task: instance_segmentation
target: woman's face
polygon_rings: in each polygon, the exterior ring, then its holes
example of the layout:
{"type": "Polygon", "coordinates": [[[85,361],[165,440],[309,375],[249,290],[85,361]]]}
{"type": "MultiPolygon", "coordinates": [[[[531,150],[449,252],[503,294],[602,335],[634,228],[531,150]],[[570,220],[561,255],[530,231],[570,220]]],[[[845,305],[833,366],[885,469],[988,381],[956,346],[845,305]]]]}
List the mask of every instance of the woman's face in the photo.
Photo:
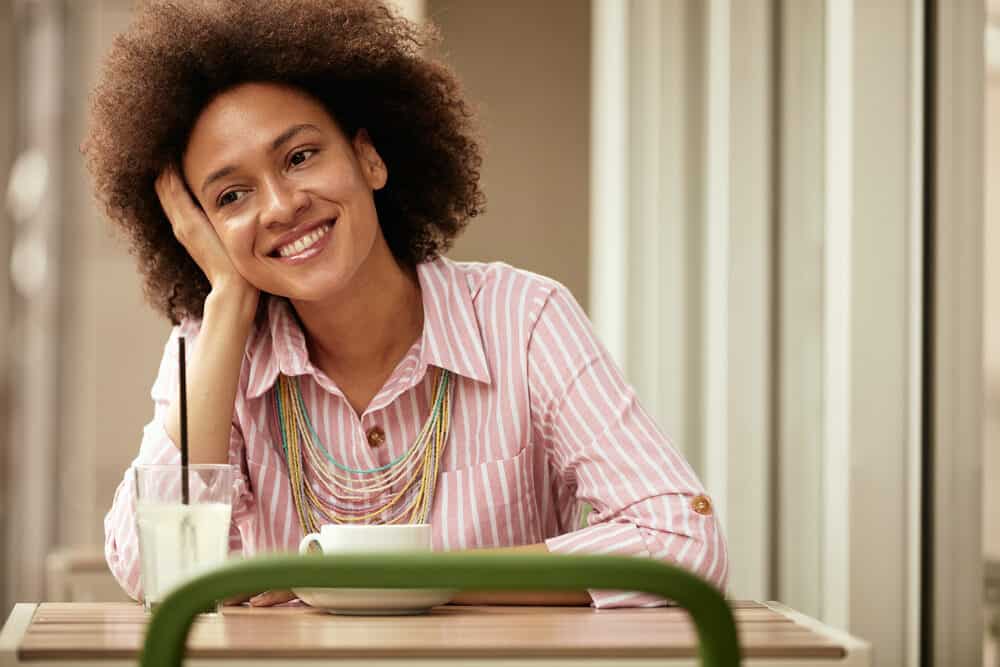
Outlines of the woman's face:
{"type": "Polygon", "coordinates": [[[320,300],[346,287],[366,260],[375,253],[390,254],[380,231],[372,192],[384,186],[387,176],[385,166],[364,131],[348,139],[319,102],[299,89],[268,83],[248,83],[229,90],[216,97],[200,114],[190,136],[182,166],[185,179],[216,231],[236,269],[249,282],[263,291],[304,301],[320,300]]]}

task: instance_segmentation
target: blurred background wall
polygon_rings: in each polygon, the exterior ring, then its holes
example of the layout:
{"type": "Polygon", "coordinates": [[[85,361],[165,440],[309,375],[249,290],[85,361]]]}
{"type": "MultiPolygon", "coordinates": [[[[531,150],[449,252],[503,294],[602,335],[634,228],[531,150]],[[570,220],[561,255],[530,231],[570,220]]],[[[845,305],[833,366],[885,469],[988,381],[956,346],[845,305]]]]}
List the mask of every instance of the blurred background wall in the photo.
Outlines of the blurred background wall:
{"type": "Polygon", "coordinates": [[[987,566],[985,578],[987,592],[985,598],[992,608],[988,614],[990,632],[984,651],[984,664],[1000,664],[1000,264],[995,259],[1000,256],[1000,1],[988,0],[987,5],[987,29],[986,50],[987,54],[985,136],[985,206],[986,220],[983,245],[984,265],[984,419],[983,442],[983,551],[987,566]]]}
{"type": "MultiPolygon", "coordinates": [[[[935,339],[945,352],[924,354],[933,294],[924,294],[925,221],[932,218],[921,193],[942,186],[923,171],[926,39],[924,1],[850,2],[834,0],[399,0],[406,13],[435,20],[445,37],[436,53],[455,68],[478,114],[484,137],[487,214],[473,221],[450,255],[456,259],[499,260],[554,277],[572,289],[649,409],[706,481],[726,526],[733,563],[732,596],[777,599],[875,642],[880,665],[918,664],[925,528],[923,458],[931,422],[941,430],[939,457],[974,443],[975,458],[937,459],[959,471],[936,501],[959,513],[955,549],[979,562],[981,525],[987,555],[1000,556],[996,536],[998,456],[979,456],[978,387],[964,363],[980,360],[977,345],[944,330],[935,339]],[[923,401],[924,359],[954,372],[945,390],[974,411],[937,413],[923,401]],[[964,503],[979,496],[979,463],[987,463],[985,521],[964,503]]],[[[169,326],[144,305],[134,262],[95,209],[77,146],[85,130],[87,97],[110,39],[130,20],[131,0],[0,0],[0,192],[15,192],[0,208],[0,391],[0,616],[17,600],[120,597],[102,565],[102,517],[150,415],[149,392],[169,326]]],[[[969,187],[957,200],[944,195],[938,246],[976,238],[979,173],[962,172],[960,153],[948,172],[969,187]]],[[[929,292],[966,294],[975,312],[936,308],[959,327],[979,333],[979,263],[949,249],[937,262],[961,278],[929,292]]],[[[955,109],[974,108],[930,140],[948,158],[949,128],[966,127],[975,142],[978,70],[956,57],[937,66],[942,77],[954,66],[973,78],[949,97],[955,109]]],[[[979,573],[956,559],[948,571],[965,583],[941,613],[978,634],[979,573]]],[[[962,44],[975,55],[980,0],[938,5],[940,26],[973,24],[962,44]]],[[[985,445],[993,443],[997,412],[989,409],[985,445]]],[[[995,338],[995,312],[986,309],[986,340],[995,338]]],[[[969,665],[966,641],[950,663],[969,665]]],[[[987,304],[995,280],[986,272],[987,304]]]]}
{"type": "MultiPolygon", "coordinates": [[[[6,491],[0,494],[0,549],[5,558],[9,557],[7,548],[8,522],[13,499],[10,493],[10,473],[13,455],[10,439],[9,427],[11,420],[9,389],[10,366],[11,292],[8,272],[0,265],[0,351],[0,400],[0,483],[6,491]]],[[[15,47],[15,25],[11,3],[0,5],[0,111],[0,184],[4,185],[15,155],[16,145],[16,115],[13,92],[16,86],[15,47]]],[[[13,229],[7,206],[0,206],[0,258],[7,259],[10,255],[10,245],[13,229]]],[[[11,598],[8,594],[8,576],[5,570],[0,576],[0,602],[5,609],[9,607],[11,598]]]]}
{"type": "Polygon", "coordinates": [[[585,308],[589,300],[590,4],[579,0],[472,2],[461,0],[426,0],[426,15],[439,26],[444,37],[439,56],[454,67],[477,112],[485,140],[482,184],[488,198],[486,215],[473,221],[456,244],[451,256],[461,260],[502,261],[552,277],[566,284],[585,308]]]}

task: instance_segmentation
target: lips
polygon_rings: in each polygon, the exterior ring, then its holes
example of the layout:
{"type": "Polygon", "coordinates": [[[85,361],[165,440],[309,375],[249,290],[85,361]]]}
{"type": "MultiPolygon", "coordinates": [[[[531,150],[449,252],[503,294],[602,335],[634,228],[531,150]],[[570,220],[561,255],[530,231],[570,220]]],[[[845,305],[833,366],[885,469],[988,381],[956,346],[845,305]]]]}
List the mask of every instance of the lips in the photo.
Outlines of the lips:
{"type": "Polygon", "coordinates": [[[293,258],[319,243],[328,234],[337,220],[330,220],[306,226],[301,229],[291,232],[280,239],[274,250],[269,253],[270,256],[278,258],[293,258]]]}
{"type": "Polygon", "coordinates": [[[332,229],[332,225],[327,223],[293,242],[280,247],[275,251],[282,257],[287,258],[299,254],[316,243],[332,229]]]}

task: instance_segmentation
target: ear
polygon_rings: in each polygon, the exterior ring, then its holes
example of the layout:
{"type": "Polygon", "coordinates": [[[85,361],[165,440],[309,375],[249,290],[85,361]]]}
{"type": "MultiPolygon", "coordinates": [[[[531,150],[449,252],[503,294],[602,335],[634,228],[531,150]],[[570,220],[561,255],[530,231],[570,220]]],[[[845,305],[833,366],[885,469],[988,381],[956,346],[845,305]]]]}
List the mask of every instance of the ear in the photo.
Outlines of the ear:
{"type": "Polygon", "coordinates": [[[357,131],[352,143],[363,174],[369,186],[374,190],[379,190],[385,186],[388,175],[386,165],[376,150],[366,129],[363,128],[357,131]]]}

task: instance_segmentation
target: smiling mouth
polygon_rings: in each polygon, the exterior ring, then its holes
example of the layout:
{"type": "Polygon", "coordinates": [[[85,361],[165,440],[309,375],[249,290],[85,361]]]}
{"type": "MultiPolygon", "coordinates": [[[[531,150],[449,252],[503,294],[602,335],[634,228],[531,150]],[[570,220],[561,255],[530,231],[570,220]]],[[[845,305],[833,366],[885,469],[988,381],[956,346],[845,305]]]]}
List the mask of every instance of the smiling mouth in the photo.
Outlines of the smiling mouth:
{"type": "Polygon", "coordinates": [[[333,226],[332,221],[324,224],[296,240],[280,247],[271,253],[273,257],[292,258],[303,253],[316,244],[329,233],[333,226]]]}

